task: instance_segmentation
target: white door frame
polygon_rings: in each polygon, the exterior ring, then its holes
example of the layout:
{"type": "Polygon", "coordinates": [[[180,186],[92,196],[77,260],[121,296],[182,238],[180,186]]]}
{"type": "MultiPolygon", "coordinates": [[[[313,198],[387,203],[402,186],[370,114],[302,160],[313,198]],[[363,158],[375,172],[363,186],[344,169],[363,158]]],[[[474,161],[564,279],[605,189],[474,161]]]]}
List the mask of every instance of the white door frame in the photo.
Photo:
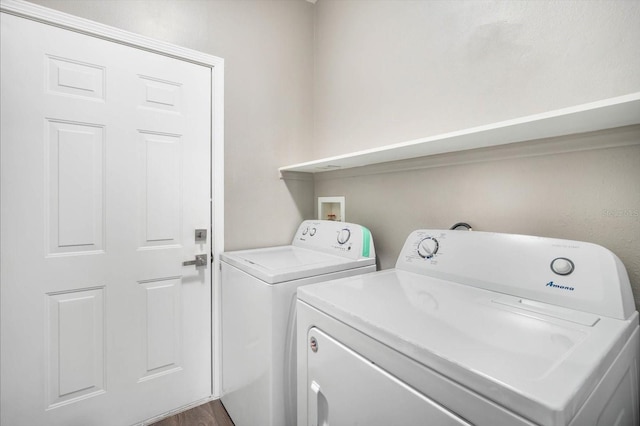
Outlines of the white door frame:
{"type": "Polygon", "coordinates": [[[211,272],[212,282],[212,363],[212,396],[220,397],[220,353],[219,349],[220,331],[220,254],[224,249],[224,59],[112,27],[64,13],[21,0],[0,0],[0,12],[18,16],[91,36],[193,63],[210,68],[212,77],[211,88],[212,111],[211,124],[211,156],[211,186],[212,190],[211,199],[212,259],[213,263],[211,272]]]}

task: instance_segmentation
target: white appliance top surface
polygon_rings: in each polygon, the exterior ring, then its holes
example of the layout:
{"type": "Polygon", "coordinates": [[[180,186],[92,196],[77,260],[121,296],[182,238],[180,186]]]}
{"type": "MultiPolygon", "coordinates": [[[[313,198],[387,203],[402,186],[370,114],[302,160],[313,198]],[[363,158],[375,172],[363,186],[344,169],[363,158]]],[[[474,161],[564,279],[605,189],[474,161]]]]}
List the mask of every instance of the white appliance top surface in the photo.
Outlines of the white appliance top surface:
{"type": "Polygon", "coordinates": [[[289,245],[285,246],[263,248],[228,252],[221,254],[222,261],[232,265],[268,283],[273,284],[351,269],[375,264],[375,258],[367,258],[353,259],[326,253],[316,250],[289,245]]]}
{"type": "Polygon", "coordinates": [[[607,368],[638,324],[637,313],[625,321],[565,308],[397,269],[301,287],[298,291],[298,298],[325,313],[363,332],[373,338],[498,403],[538,423],[561,422],[571,419],[597,383],[598,378],[607,368]]]}

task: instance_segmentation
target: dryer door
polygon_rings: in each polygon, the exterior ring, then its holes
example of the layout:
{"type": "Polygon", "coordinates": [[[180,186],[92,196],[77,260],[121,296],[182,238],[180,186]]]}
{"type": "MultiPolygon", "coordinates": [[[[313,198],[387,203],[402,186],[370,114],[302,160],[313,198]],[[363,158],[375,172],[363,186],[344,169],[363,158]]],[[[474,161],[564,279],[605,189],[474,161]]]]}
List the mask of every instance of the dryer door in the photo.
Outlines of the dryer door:
{"type": "Polygon", "coordinates": [[[403,425],[410,426],[426,423],[439,426],[458,425],[470,425],[468,423],[383,370],[371,362],[314,327],[308,332],[307,361],[308,368],[307,381],[308,408],[307,425],[312,426],[345,425],[361,424],[371,426],[403,425]]]}

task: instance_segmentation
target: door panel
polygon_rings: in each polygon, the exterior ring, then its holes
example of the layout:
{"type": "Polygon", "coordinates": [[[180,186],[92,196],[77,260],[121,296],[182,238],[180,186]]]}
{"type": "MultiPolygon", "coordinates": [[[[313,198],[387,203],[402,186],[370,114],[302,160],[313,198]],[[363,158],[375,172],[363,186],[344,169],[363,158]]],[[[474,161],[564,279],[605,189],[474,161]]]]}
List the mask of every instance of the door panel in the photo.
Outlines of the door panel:
{"type": "Polygon", "coordinates": [[[100,126],[66,122],[62,121],[47,120],[47,132],[45,144],[45,157],[47,161],[45,178],[46,182],[45,208],[49,219],[45,235],[49,238],[49,254],[94,251],[103,249],[104,214],[103,201],[105,183],[103,167],[104,155],[104,128],[100,126]]]}
{"type": "Polygon", "coordinates": [[[183,266],[182,262],[211,251],[209,242],[195,243],[194,229],[210,229],[211,72],[208,68],[2,13],[1,62],[1,254],[1,421],[3,425],[130,425],[207,397],[211,394],[211,268],[183,266]]]}
{"type": "Polygon", "coordinates": [[[145,342],[146,362],[146,367],[139,380],[150,380],[158,375],[173,372],[181,368],[180,354],[181,352],[180,343],[182,339],[182,332],[180,328],[181,307],[180,298],[181,283],[179,279],[165,279],[141,284],[145,291],[146,319],[146,325],[143,336],[145,342]]]}
{"type": "Polygon", "coordinates": [[[87,397],[105,392],[105,384],[106,368],[104,356],[105,345],[104,332],[104,288],[82,289],[72,292],[47,294],[47,311],[46,320],[48,351],[47,380],[48,406],[53,407],[72,400],[87,397]]]}
{"type": "Polygon", "coordinates": [[[104,67],[98,65],[81,63],[68,58],[54,57],[47,55],[47,78],[48,85],[47,89],[52,92],[94,99],[104,100],[104,89],[106,81],[105,71],[104,67]]]}
{"type": "Polygon", "coordinates": [[[144,205],[143,222],[140,227],[145,233],[143,247],[173,244],[180,244],[181,211],[182,173],[181,167],[182,147],[180,137],[176,135],[166,135],[141,132],[141,142],[143,178],[141,184],[143,196],[146,201],[144,205]]]}

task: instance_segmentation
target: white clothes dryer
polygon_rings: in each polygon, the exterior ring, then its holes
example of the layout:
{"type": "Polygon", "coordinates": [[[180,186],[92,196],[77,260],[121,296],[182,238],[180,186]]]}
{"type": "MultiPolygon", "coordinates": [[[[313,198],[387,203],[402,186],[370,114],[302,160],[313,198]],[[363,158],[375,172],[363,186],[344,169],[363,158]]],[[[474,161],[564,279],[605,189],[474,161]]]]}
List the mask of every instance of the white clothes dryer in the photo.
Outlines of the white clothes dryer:
{"type": "Polygon", "coordinates": [[[589,243],[527,236],[476,232],[417,230],[408,237],[394,269],[307,286],[298,291],[298,425],[463,425],[636,426],[640,424],[639,389],[640,350],[639,323],[627,274],[620,260],[605,248],[589,243]]]}
{"type": "Polygon", "coordinates": [[[221,254],[222,352],[222,402],[236,426],[282,426],[295,424],[296,385],[295,330],[296,290],[301,286],[322,281],[372,272],[376,270],[374,246],[370,231],[362,226],[349,223],[316,220],[303,222],[297,230],[291,245],[229,252],[221,254]]]}

